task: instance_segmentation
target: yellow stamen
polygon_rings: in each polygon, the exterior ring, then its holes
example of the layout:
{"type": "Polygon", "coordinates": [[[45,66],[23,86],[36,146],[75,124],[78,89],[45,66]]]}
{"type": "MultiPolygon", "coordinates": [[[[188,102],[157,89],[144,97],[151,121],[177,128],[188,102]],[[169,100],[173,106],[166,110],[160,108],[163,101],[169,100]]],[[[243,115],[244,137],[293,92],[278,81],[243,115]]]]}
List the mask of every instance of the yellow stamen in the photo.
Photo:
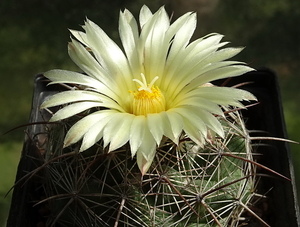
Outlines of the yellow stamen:
{"type": "Polygon", "coordinates": [[[134,81],[141,85],[138,89],[137,91],[133,92],[129,91],[133,94],[134,97],[132,105],[132,113],[136,115],[145,115],[145,116],[150,113],[157,113],[161,112],[165,110],[165,100],[163,95],[158,87],[154,87],[153,85],[158,78],[159,77],[156,77],[152,80],[150,84],[147,85],[146,79],[143,73],[142,75],[141,73],[142,81],[136,79],[132,80],[134,81]]]}

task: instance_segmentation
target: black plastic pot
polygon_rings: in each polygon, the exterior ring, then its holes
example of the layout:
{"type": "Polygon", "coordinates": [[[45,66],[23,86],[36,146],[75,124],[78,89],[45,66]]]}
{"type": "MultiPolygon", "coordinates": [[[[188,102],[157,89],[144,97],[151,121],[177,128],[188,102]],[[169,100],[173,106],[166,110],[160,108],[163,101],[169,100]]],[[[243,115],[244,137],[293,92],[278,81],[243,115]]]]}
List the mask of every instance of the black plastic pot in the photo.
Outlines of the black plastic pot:
{"type": "MultiPolygon", "coordinates": [[[[7,223],[7,227],[45,226],[45,217],[48,215],[49,211],[45,205],[35,205],[38,201],[42,200],[42,192],[43,174],[41,170],[31,178],[25,177],[27,173],[36,169],[43,163],[42,152],[43,154],[43,142],[47,136],[43,134],[47,126],[44,122],[49,118],[50,114],[45,111],[40,112],[39,107],[45,98],[57,92],[62,87],[54,86],[46,86],[47,82],[42,75],[37,75],[35,79],[35,85],[32,108],[30,118],[30,123],[38,123],[28,126],[27,132],[16,178],[17,183],[14,189],[9,216],[7,223]]],[[[258,170],[262,176],[257,189],[260,194],[264,194],[266,198],[258,199],[252,210],[257,214],[272,227],[295,227],[300,226],[299,215],[294,178],[294,174],[289,149],[288,143],[274,140],[262,140],[257,148],[256,152],[262,154],[258,156],[259,163],[291,179],[291,181],[286,180],[262,168],[258,170]]],[[[268,133],[257,132],[251,133],[251,136],[265,136],[282,138],[286,138],[286,132],[277,77],[272,71],[266,69],[248,73],[242,76],[219,82],[231,86],[241,83],[250,82],[243,85],[242,88],[251,91],[258,99],[260,104],[249,108],[243,112],[243,116],[247,120],[246,125],[249,130],[259,130],[268,133]]],[[[253,219],[251,226],[264,226],[249,214],[247,217],[253,219]]]]}
{"type": "MultiPolygon", "coordinates": [[[[257,146],[257,153],[262,154],[259,157],[259,163],[291,179],[291,182],[272,174],[268,170],[259,169],[260,173],[272,176],[274,177],[262,177],[259,184],[258,189],[260,194],[264,194],[268,198],[258,206],[259,212],[263,212],[262,217],[270,226],[277,227],[293,227],[300,226],[299,213],[293,166],[288,143],[276,140],[262,140],[261,143],[266,145],[257,146]]],[[[258,98],[259,104],[249,108],[243,112],[243,116],[246,120],[246,126],[248,130],[263,131],[249,134],[252,136],[264,136],[282,138],[287,138],[287,135],[282,106],[278,79],[273,71],[266,69],[262,69],[257,71],[248,73],[240,77],[234,78],[228,82],[227,86],[232,86],[241,83],[249,83],[241,88],[252,92],[258,98]]]]}

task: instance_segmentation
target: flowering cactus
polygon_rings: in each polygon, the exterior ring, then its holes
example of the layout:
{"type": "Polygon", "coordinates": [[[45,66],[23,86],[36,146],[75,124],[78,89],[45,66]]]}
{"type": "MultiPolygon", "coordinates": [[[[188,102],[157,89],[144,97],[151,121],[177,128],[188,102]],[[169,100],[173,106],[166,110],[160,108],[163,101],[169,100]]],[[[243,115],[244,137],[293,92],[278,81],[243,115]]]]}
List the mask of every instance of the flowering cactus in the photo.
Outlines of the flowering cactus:
{"type": "Polygon", "coordinates": [[[103,138],[105,148],[109,144],[109,151],[115,150],[129,142],[132,156],[137,155],[137,161],[141,172],[145,174],[153,160],[157,146],[161,143],[164,135],[177,144],[180,136],[183,132],[192,140],[202,146],[207,142],[208,131],[216,132],[219,136],[224,137],[224,130],[215,115],[224,116],[220,105],[243,107],[239,100],[256,100],[253,95],[243,90],[214,86],[209,83],[214,80],[240,75],[253,69],[240,62],[226,60],[240,52],[243,48],[221,48],[228,42],[220,42],[223,36],[218,34],[212,34],[189,43],[191,37],[196,27],[196,15],[192,13],[186,13],[172,24],[163,6],[153,15],[146,6],[141,8],[139,25],[128,10],[120,13],[119,32],[125,53],[105,34],[103,30],[91,21],[87,20],[84,25],[85,33],[71,30],[72,35],[79,41],[73,39],[69,46],[69,54],[72,59],[87,75],[63,70],[51,70],[44,75],[51,80],[51,84],[58,83],[68,83],[80,85],[77,89],[63,92],[53,96],[42,104],[42,108],[47,108],[58,105],[69,104],[54,114],[50,121],[57,121],[62,120],[86,110],[97,107],[98,111],[88,114],[71,127],[65,138],[64,146],[68,146],[83,139],[80,151],[84,151],[103,138]]]}
{"type": "Polygon", "coordinates": [[[243,213],[253,194],[255,169],[252,163],[251,147],[248,134],[241,117],[234,108],[245,108],[241,101],[257,100],[250,92],[230,87],[220,87],[213,84],[214,80],[238,76],[253,69],[240,62],[227,60],[240,52],[243,48],[222,48],[228,42],[221,42],[223,36],[219,34],[211,34],[190,43],[191,37],[196,27],[196,14],[187,12],[172,24],[163,6],[154,14],[144,5],[140,11],[139,24],[128,10],[120,13],[119,30],[122,45],[122,49],[107,36],[103,30],[91,21],[87,19],[83,28],[85,32],[70,30],[73,37],[69,45],[69,55],[84,73],[56,69],[45,73],[45,77],[51,80],[50,84],[69,84],[70,90],[60,92],[46,99],[41,106],[42,110],[58,106],[62,107],[54,113],[50,121],[62,123],[52,127],[46,152],[49,158],[61,161],[49,163],[46,188],[48,199],[51,203],[53,218],[49,218],[49,226],[58,223],[69,226],[237,226],[243,213]]]}

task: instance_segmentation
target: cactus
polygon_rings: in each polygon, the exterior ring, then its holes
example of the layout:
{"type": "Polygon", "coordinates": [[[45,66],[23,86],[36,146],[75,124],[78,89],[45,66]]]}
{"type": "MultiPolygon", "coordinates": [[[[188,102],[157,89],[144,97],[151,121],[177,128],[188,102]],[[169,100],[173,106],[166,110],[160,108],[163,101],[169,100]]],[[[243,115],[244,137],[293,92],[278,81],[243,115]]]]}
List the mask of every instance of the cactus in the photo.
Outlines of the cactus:
{"type": "Polygon", "coordinates": [[[144,5],[141,10],[139,24],[128,10],[120,13],[119,31],[124,51],[118,47],[98,26],[88,19],[83,27],[85,32],[70,30],[75,39],[69,45],[69,56],[86,74],[72,72],[65,70],[52,70],[43,74],[55,84],[63,84],[71,90],[60,92],[46,99],[41,105],[41,109],[51,110],[53,107],[60,106],[49,121],[58,122],[47,129],[48,139],[45,151],[44,189],[46,198],[37,204],[47,203],[50,208],[50,215],[47,221],[48,226],[176,226],[180,227],[207,226],[242,226],[244,211],[252,212],[248,207],[254,194],[256,182],[256,167],[253,157],[250,138],[238,109],[245,107],[240,101],[257,100],[250,92],[232,87],[220,87],[213,85],[212,81],[241,75],[253,69],[240,62],[227,60],[240,52],[242,48],[221,48],[228,42],[220,42],[223,36],[218,34],[210,34],[188,44],[196,25],[196,14],[188,13],[179,18],[172,24],[163,6],[154,14],[144,5]]]}
{"type": "Polygon", "coordinates": [[[42,202],[48,202],[51,212],[47,225],[52,226],[90,226],[173,226],[181,227],[206,226],[237,226],[242,222],[243,214],[254,194],[256,181],[251,142],[242,118],[238,111],[236,111],[227,115],[226,119],[220,119],[224,128],[225,138],[216,137],[203,147],[190,140],[186,135],[182,133],[178,146],[166,137],[157,148],[154,160],[147,173],[142,177],[135,159],[131,156],[129,146],[125,145],[117,150],[109,153],[101,141],[85,152],[78,152],[79,143],[67,148],[62,148],[62,139],[70,126],[70,120],[63,122],[49,128],[49,137],[45,155],[47,164],[45,170],[46,183],[44,184],[46,197],[42,202]]]}

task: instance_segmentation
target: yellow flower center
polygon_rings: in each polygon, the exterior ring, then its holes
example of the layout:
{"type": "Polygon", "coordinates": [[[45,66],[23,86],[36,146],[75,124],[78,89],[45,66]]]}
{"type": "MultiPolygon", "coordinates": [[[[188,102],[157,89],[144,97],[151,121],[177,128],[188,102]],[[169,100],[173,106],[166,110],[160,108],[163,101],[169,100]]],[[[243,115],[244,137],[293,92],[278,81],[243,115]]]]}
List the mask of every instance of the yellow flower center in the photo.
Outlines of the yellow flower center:
{"type": "Polygon", "coordinates": [[[142,81],[136,79],[132,80],[136,82],[140,85],[137,91],[134,92],[130,91],[129,92],[133,94],[134,100],[133,98],[132,109],[132,113],[136,115],[145,115],[145,116],[150,113],[157,113],[161,112],[165,110],[165,100],[163,95],[158,87],[153,86],[154,82],[159,78],[157,77],[156,77],[152,80],[150,84],[147,84],[146,78],[145,78],[144,74],[141,74],[142,80],[142,81]]]}

